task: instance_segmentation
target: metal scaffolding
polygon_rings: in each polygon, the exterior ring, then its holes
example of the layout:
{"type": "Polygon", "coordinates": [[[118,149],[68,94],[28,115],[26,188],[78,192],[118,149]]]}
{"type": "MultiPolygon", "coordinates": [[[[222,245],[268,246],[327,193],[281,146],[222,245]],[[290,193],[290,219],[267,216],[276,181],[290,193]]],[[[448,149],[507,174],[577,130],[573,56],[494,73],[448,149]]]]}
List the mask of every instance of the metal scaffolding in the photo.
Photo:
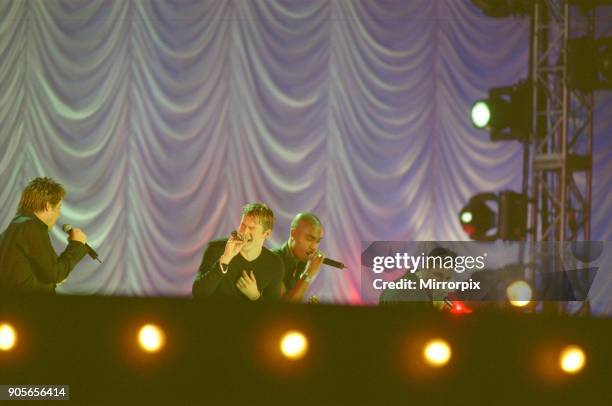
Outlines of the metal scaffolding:
{"type": "Polygon", "coordinates": [[[577,9],[564,0],[539,0],[534,3],[531,60],[533,129],[529,146],[528,188],[530,192],[530,207],[529,232],[531,241],[566,241],[590,239],[590,226],[592,171],[593,119],[594,96],[592,91],[586,92],[575,89],[569,85],[568,58],[568,39],[578,36],[595,37],[595,9],[577,9]]]}
{"type": "MultiPolygon", "coordinates": [[[[571,38],[580,37],[595,38],[595,8],[579,8],[572,6],[568,0],[537,0],[533,8],[531,61],[532,93],[532,129],[527,153],[529,157],[527,181],[523,188],[529,190],[530,212],[528,224],[529,235],[532,242],[590,240],[590,227],[592,188],[593,113],[594,101],[593,90],[582,91],[575,88],[570,79],[570,63],[576,63],[571,60],[570,47],[571,38]]],[[[562,242],[555,247],[557,254],[552,261],[561,261],[556,265],[552,263],[542,264],[543,269],[555,269],[564,262],[564,250],[562,242]]],[[[541,308],[563,312],[570,311],[566,302],[551,303],[543,302],[541,308]]],[[[576,312],[586,314],[590,312],[589,301],[583,301],[576,312]]],[[[585,282],[588,288],[588,274],[584,274],[585,282]]]]}

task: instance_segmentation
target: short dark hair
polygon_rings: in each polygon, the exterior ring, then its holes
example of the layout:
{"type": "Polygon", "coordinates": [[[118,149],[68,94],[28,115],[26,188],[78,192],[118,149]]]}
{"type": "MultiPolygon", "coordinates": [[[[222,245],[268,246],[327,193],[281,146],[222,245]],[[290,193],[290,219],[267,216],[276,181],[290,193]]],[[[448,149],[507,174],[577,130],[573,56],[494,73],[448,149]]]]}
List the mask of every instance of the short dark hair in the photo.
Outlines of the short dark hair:
{"type": "Polygon", "coordinates": [[[20,201],[18,206],[17,213],[22,214],[28,212],[37,212],[44,211],[46,208],[48,203],[55,207],[66,196],[66,192],[62,185],[47,177],[39,177],[32,180],[26,187],[22,193],[20,201]]]}
{"type": "Polygon", "coordinates": [[[245,217],[250,216],[258,220],[262,225],[263,231],[272,230],[274,226],[275,221],[273,212],[268,206],[263,203],[251,203],[244,206],[241,214],[245,217]]]}
{"type": "Polygon", "coordinates": [[[293,219],[291,223],[290,228],[293,229],[297,228],[299,224],[301,221],[305,221],[309,222],[312,226],[318,227],[322,227],[322,224],[320,220],[315,214],[308,212],[299,212],[293,219]]]}

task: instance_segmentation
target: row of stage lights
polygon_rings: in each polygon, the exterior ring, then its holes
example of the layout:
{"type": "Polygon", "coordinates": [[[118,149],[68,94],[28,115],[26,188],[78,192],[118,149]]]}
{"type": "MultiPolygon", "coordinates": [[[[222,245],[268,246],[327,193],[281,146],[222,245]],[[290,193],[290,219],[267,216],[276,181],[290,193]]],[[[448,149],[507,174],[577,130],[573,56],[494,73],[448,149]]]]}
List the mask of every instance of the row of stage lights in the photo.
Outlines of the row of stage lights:
{"type": "MultiPolygon", "coordinates": [[[[470,117],[473,125],[476,129],[489,131],[491,141],[511,141],[528,142],[531,138],[533,114],[533,82],[529,79],[524,79],[512,85],[490,88],[487,97],[477,100],[472,106],[470,117]]],[[[528,199],[526,195],[509,190],[496,193],[481,193],[473,196],[459,214],[459,219],[463,229],[470,238],[477,241],[493,241],[499,239],[510,241],[524,241],[527,230],[527,209],[528,199]]],[[[599,90],[612,90],[612,37],[608,36],[593,37],[584,36],[569,38],[567,44],[567,84],[570,89],[586,93],[599,90]]],[[[531,0],[471,0],[486,16],[493,18],[503,18],[529,16],[535,3],[531,0]]],[[[578,6],[580,11],[603,6],[612,6],[612,0],[569,0],[569,5],[578,6]]],[[[575,165],[585,165],[581,161],[575,165]]]]}
{"type": "MultiPolygon", "coordinates": [[[[280,337],[278,343],[278,350],[288,360],[296,362],[303,358],[307,355],[309,346],[307,337],[303,332],[296,330],[289,330],[280,337]]],[[[452,347],[444,338],[430,338],[422,347],[422,359],[425,364],[433,368],[442,368],[450,362],[452,357],[452,347]]],[[[135,339],[140,349],[147,354],[156,354],[163,350],[166,342],[166,335],[163,329],[155,324],[145,324],[140,329],[135,339]]],[[[558,354],[558,366],[561,371],[570,375],[576,374],[583,370],[586,365],[586,357],[585,352],[579,345],[567,345],[558,354]]],[[[13,350],[17,344],[18,336],[16,329],[9,323],[0,321],[0,352],[5,352],[13,350]]]]}

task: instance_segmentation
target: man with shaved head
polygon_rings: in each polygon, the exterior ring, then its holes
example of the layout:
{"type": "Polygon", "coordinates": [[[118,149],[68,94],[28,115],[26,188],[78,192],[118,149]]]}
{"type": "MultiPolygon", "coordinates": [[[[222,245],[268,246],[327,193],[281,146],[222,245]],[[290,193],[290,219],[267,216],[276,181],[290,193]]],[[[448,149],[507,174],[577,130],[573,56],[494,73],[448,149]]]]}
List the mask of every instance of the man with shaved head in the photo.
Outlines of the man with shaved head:
{"type": "Polygon", "coordinates": [[[296,215],[292,221],[289,238],[283,246],[273,251],[282,258],[285,270],[282,289],[282,297],[283,301],[292,302],[301,302],[311,282],[318,273],[325,257],[323,253],[318,250],[319,243],[323,237],[323,227],[318,217],[312,213],[304,212],[296,215]]]}

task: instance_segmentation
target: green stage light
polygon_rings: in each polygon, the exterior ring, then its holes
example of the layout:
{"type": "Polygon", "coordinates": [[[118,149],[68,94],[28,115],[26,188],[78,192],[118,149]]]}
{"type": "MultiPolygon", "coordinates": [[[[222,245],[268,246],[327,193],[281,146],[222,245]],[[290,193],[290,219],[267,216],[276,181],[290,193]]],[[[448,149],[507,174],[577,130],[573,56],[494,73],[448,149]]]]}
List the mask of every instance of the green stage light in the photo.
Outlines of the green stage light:
{"type": "Polygon", "coordinates": [[[523,80],[511,86],[498,87],[489,89],[488,98],[484,99],[478,100],[473,104],[471,112],[471,119],[475,128],[489,130],[492,141],[498,141],[515,140],[524,141],[529,138],[531,131],[532,112],[531,109],[532,89],[529,81],[523,80]]]}
{"type": "Polygon", "coordinates": [[[466,212],[461,213],[461,222],[464,223],[469,223],[472,221],[473,217],[472,213],[468,211],[464,211],[466,212]]]}
{"type": "Polygon", "coordinates": [[[475,102],[472,108],[471,115],[472,122],[475,127],[481,129],[485,128],[489,125],[491,117],[491,113],[489,105],[486,101],[480,100],[475,102]]]}

